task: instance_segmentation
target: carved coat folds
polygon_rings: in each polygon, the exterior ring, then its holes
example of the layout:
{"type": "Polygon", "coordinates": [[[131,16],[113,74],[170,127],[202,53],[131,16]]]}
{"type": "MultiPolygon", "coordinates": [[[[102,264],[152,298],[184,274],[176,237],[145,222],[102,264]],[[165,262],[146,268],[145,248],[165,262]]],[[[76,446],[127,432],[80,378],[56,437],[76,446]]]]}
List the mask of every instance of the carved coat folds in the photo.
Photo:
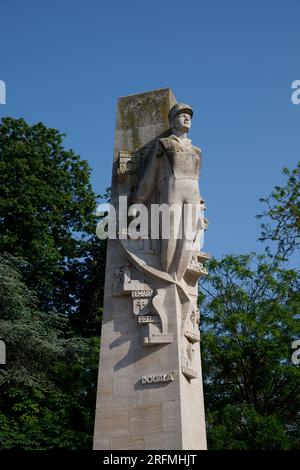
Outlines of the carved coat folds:
{"type": "Polygon", "coordinates": [[[199,247],[195,246],[199,240],[199,230],[193,240],[188,239],[185,232],[183,212],[185,204],[199,205],[202,200],[200,195],[198,182],[202,156],[199,148],[192,145],[191,140],[186,138],[183,143],[175,134],[169,137],[158,139],[146,163],[144,171],[139,180],[134,202],[149,205],[153,203],[160,204],[176,205],[176,214],[173,220],[174,235],[181,229],[182,237],[178,239],[175,235],[167,239],[161,239],[161,262],[163,271],[167,272],[175,279],[180,281],[184,276],[193,252],[199,247]]]}

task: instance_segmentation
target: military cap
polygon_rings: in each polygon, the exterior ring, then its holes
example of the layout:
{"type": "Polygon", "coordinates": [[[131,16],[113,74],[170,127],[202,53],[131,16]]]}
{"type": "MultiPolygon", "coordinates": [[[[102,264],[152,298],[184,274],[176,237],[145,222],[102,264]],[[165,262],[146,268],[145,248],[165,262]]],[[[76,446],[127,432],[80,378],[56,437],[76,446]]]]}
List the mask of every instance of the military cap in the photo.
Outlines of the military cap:
{"type": "Polygon", "coordinates": [[[188,105],[184,103],[176,103],[171,109],[168,114],[168,116],[170,124],[173,122],[174,117],[178,114],[182,113],[186,113],[190,114],[191,118],[193,116],[193,112],[192,108],[188,105]]]}

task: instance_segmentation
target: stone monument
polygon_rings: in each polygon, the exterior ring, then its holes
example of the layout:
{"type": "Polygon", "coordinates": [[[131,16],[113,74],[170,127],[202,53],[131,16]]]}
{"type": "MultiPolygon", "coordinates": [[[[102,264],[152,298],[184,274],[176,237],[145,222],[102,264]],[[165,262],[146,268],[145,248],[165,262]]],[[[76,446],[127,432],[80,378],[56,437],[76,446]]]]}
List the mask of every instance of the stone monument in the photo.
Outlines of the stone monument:
{"type": "Polygon", "coordinates": [[[111,204],[116,209],[117,237],[108,238],[105,292],[94,437],[94,449],[140,449],[173,450],[206,449],[206,436],[200,353],[199,312],[197,307],[198,279],[208,274],[203,264],[209,257],[199,249],[207,222],[204,216],[204,202],[199,193],[199,173],[201,162],[201,152],[187,137],[193,114],[192,108],[184,103],[177,103],[169,88],[118,99],[112,183],[111,204]],[[163,226],[164,218],[168,221],[166,233],[163,226]],[[125,199],[128,203],[129,211],[122,206],[125,199]]]}

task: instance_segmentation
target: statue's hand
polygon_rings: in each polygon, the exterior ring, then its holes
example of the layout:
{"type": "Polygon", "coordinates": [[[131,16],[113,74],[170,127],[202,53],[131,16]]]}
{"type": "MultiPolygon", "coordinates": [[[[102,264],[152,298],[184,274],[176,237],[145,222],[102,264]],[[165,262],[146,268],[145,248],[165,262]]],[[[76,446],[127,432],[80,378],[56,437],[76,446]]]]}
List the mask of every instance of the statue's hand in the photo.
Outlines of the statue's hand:
{"type": "Polygon", "coordinates": [[[207,218],[205,217],[204,216],[203,223],[203,229],[206,230],[207,230],[209,222],[207,218]]]}

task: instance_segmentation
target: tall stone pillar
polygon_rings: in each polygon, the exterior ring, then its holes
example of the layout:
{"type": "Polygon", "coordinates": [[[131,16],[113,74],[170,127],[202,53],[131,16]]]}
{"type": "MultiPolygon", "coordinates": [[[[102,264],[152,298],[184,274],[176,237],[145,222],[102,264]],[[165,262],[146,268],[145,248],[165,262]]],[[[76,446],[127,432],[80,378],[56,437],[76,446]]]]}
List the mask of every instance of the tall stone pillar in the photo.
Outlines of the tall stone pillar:
{"type": "MultiPolygon", "coordinates": [[[[124,228],[125,198],[120,200],[119,196],[128,197],[128,203],[143,203],[149,208],[154,203],[186,200],[185,193],[197,199],[198,177],[197,173],[201,158],[200,149],[194,147],[181,129],[179,115],[188,121],[192,116],[192,108],[182,104],[175,105],[176,101],[170,89],[162,89],[118,99],[112,183],[112,203],[117,210],[119,226],[116,239],[108,239],[105,292],[94,437],[94,449],[145,449],[149,450],[206,449],[206,437],[200,354],[199,313],[197,306],[197,279],[206,273],[203,263],[208,256],[186,240],[171,242],[144,236],[134,240],[128,237],[124,228]],[[191,181],[187,171],[192,171],[191,181]],[[170,122],[175,127],[170,129],[170,122]]],[[[129,222],[134,218],[134,214],[125,222],[129,222]]]]}

